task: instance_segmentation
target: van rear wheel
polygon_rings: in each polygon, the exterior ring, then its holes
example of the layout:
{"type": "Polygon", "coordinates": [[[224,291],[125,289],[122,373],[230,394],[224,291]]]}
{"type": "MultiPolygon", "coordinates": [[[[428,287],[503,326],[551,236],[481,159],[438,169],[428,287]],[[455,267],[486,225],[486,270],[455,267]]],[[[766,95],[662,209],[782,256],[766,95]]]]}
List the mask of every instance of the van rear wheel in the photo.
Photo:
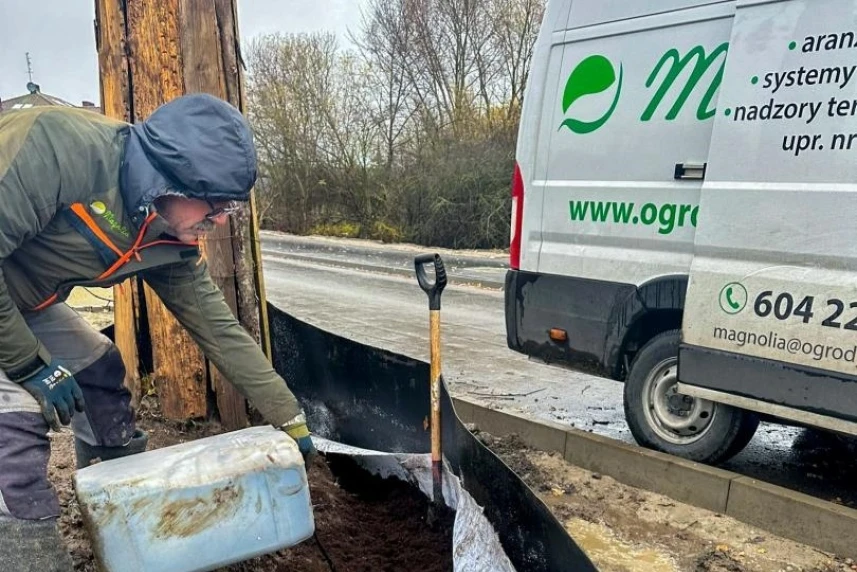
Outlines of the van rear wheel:
{"type": "Polygon", "coordinates": [[[641,349],[633,361],[624,389],[624,407],[626,420],[637,443],[643,446],[699,462],[714,464],[727,460],[742,450],[755,434],[759,421],[757,416],[749,412],[722,404],[681,394],[677,390],[677,359],[681,331],[673,330],[656,336],[641,349]]]}

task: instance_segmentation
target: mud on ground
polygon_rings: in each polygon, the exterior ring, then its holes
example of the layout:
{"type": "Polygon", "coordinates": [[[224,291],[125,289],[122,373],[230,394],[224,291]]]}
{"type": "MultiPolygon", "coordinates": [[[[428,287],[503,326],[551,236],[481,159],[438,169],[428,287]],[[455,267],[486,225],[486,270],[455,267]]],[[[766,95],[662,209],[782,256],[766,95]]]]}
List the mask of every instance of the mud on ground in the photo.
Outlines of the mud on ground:
{"type": "MultiPolygon", "coordinates": [[[[428,501],[419,491],[397,480],[384,481],[336,463],[333,470],[320,455],[308,472],[317,535],[293,548],[219,569],[218,572],[319,572],[419,570],[429,572],[452,571],[452,528],[454,513],[434,511],[437,523],[427,525],[428,501]]],[[[62,508],[59,528],[79,572],[97,572],[90,542],[81,518],[79,507],[73,493],[71,477],[75,467],[73,435],[65,428],[60,434],[52,434],[52,454],[48,473],[58,493],[62,508]]],[[[150,434],[150,450],[223,432],[217,424],[186,424],[164,421],[159,414],[155,402],[150,397],[141,407],[138,424],[150,434]]]]}
{"type": "MultiPolygon", "coordinates": [[[[781,538],[723,515],[674,501],[664,496],[621,484],[613,479],[568,464],[557,454],[529,449],[517,438],[499,438],[476,431],[476,435],[519,475],[538,495],[587,553],[601,572],[834,572],[857,571],[857,564],[802,544],[781,538]]],[[[78,571],[94,572],[89,543],[83,532],[78,511],[69,486],[74,460],[71,434],[56,435],[50,471],[63,503],[62,525],[66,539],[72,542],[78,571]]],[[[151,428],[150,447],[158,447],[221,432],[216,425],[159,425],[144,408],[142,424],[151,428]]],[[[282,561],[283,570],[331,570],[318,559],[320,551],[311,540],[292,550],[298,560],[304,550],[321,567],[300,569],[282,561]]],[[[105,314],[82,311],[81,315],[98,327],[104,327],[105,314]]],[[[224,570],[273,572],[279,569],[269,563],[267,568],[251,568],[254,562],[224,570]]],[[[407,566],[400,568],[380,566],[374,570],[413,570],[421,567],[407,566]]],[[[313,490],[313,500],[320,494],[313,490]]]]}
{"type": "Polygon", "coordinates": [[[601,572],[825,572],[857,570],[857,565],[806,545],[781,538],[723,515],[677,502],[667,497],[622,484],[609,477],[581,469],[565,462],[561,455],[530,449],[517,437],[499,438],[475,431],[476,436],[491,449],[531,487],[571,534],[601,572]]]}

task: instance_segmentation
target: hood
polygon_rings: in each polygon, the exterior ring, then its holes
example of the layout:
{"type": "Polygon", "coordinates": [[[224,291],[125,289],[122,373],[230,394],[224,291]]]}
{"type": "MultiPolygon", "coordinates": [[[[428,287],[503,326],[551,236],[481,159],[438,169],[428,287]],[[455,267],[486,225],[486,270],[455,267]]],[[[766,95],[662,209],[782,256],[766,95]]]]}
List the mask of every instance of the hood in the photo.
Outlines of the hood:
{"type": "Polygon", "coordinates": [[[233,106],[222,100],[208,94],[192,94],[175,99],[159,107],[145,121],[132,125],[126,141],[120,177],[121,191],[131,217],[137,219],[157,197],[167,194],[180,194],[187,197],[215,202],[231,200],[247,201],[257,175],[256,155],[250,128],[244,116],[233,106]]]}

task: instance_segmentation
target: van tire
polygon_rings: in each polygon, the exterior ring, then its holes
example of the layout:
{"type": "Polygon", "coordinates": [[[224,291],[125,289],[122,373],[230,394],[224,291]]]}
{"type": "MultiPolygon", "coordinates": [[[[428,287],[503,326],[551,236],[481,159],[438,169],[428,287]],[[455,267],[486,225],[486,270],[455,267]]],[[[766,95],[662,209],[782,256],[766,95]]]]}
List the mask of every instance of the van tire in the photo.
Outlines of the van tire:
{"type": "Polygon", "coordinates": [[[635,356],[624,386],[624,409],[626,420],[637,443],[642,446],[698,462],[716,464],[725,461],[738,453],[750,442],[760,422],[755,414],[723,404],[681,395],[675,391],[678,352],[681,336],[680,330],[673,330],[654,336],[635,356]]]}

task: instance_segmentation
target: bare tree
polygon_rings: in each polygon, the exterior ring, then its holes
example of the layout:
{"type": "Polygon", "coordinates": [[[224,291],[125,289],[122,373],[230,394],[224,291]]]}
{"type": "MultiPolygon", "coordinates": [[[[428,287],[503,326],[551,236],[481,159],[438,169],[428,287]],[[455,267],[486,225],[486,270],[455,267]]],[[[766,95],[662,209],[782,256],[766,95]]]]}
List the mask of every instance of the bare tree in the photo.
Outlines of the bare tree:
{"type": "Polygon", "coordinates": [[[385,164],[388,174],[392,171],[399,146],[407,143],[402,141],[406,131],[416,112],[416,107],[409,105],[414,93],[408,82],[408,53],[412,45],[414,34],[405,17],[406,0],[371,0],[362,16],[362,33],[351,38],[367,63],[374,87],[372,105],[382,140],[385,156],[385,164]]]}
{"type": "Polygon", "coordinates": [[[317,224],[353,220],[360,224],[371,223],[374,211],[369,172],[377,162],[380,140],[376,122],[369,111],[373,86],[368,64],[353,54],[340,52],[334,36],[326,34],[295,36],[268,36],[253,43],[250,50],[251,79],[248,91],[252,106],[251,118],[263,163],[262,175],[265,180],[262,203],[271,202],[264,210],[269,223],[297,232],[308,232],[317,224]]]}
{"type": "Polygon", "coordinates": [[[251,117],[260,151],[261,173],[259,203],[265,226],[302,233],[356,225],[364,236],[376,237],[381,233],[429,244],[466,247],[503,245],[508,234],[508,186],[513,165],[517,122],[528,79],[533,46],[547,0],[368,0],[359,32],[351,37],[357,53],[341,51],[332,35],[267,36],[256,40],[248,51],[250,67],[248,91],[251,117]]]}
{"type": "Polygon", "coordinates": [[[544,13],[546,0],[490,0],[491,19],[494,26],[494,38],[495,48],[502,63],[502,79],[498,81],[503,91],[500,100],[507,103],[507,119],[516,119],[522,103],[524,91],[529,77],[534,45],[544,13]]]}
{"type": "Polygon", "coordinates": [[[409,77],[420,94],[421,102],[426,110],[432,111],[438,128],[452,127],[456,131],[473,115],[478,106],[476,100],[481,87],[490,83],[490,77],[480,77],[480,71],[490,76],[492,72],[490,64],[489,43],[492,32],[488,23],[487,4],[478,0],[408,0],[406,15],[414,24],[416,35],[413,49],[409,54],[409,77]]]}
{"type": "Polygon", "coordinates": [[[261,174],[266,182],[264,189],[279,208],[267,208],[268,217],[278,217],[274,224],[298,232],[308,232],[311,221],[311,214],[315,207],[313,197],[319,185],[318,168],[322,154],[324,134],[324,120],[317,110],[317,103],[333,74],[336,43],[333,35],[293,36],[271,35],[254,40],[249,49],[249,64],[252,71],[248,83],[248,95],[250,115],[262,164],[261,174]]]}

